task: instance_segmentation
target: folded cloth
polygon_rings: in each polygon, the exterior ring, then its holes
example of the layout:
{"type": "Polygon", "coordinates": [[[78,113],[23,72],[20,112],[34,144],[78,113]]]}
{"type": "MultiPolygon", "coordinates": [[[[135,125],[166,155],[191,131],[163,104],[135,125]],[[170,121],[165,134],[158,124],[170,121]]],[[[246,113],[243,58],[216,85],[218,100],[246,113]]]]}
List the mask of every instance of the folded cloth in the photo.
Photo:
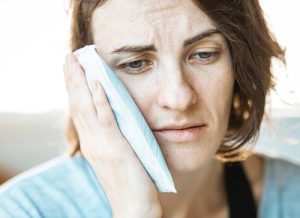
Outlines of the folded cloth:
{"type": "Polygon", "coordinates": [[[163,192],[172,192],[177,193],[171,174],[168,168],[159,146],[152,132],[138,108],[134,101],[120,80],[99,55],[96,50],[96,45],[88,45],[74,52],[79,62],[82,66],[85,72],[87,83],[91,90],[91,80],[99,80],[105,92],[115,116],[118,125],[121,132],[132,148],[157,187],[158,191],[163,192]]]}

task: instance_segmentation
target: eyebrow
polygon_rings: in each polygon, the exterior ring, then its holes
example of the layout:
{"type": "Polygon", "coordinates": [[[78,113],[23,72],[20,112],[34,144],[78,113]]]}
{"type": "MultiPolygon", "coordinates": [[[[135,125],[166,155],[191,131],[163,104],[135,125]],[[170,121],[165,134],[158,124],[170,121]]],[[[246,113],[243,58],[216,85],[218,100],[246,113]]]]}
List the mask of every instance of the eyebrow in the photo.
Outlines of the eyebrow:
{"type": "MultiPolygon", "coordinates": [[[[112,51],[111,54],[118,53],[128,53],[152,51],[157,51],[154,45],[137,45],[133,46],[123,46],[119,48],[112,51]]],[[[218,33],[220,34],[221,33],[219,30],[215,29],[210,29],[203,32],[185,40],[183,44],[183,46],[184,48],[194,43],[212,35],[218,33]]]]}

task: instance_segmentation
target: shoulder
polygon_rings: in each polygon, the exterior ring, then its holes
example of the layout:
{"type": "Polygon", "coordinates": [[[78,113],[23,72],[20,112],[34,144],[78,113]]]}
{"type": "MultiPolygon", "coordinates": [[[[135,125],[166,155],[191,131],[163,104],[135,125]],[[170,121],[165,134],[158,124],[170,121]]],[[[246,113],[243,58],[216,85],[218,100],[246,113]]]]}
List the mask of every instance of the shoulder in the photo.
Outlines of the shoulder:
{"type": "Polygon", "coordinates": [[[77,180],[85,180],[84,174],[87,174],[88,171],[83,168],[87,167],[87,166],[83,159],[76,157],[59,156],[59,157],[53,159],[30,169],[16,176],[1,186],[0,191],[0,196],[12,192],[17,189],[32,188],[38,189],[43,189],[49,186],[61,186],[65,188],[64,184],[68,183],[69,185],[73,185],[73,180],[75,176],[77,180]]]}
{"type": "Polygon", "coordinates": [[[289,187],[294,189],[294,192],[298,192],[299,195],[300,193],[300,165],[298,164],[292,163],[292,162],[277,158],[268,158],[266,159],[265,168],[265,177],[270,178],[268,181],[273,183],[282,188],[288,185],[289,187]]]}
{"type": "Polygon", "coordinates": [[[74,157],[60,156],[22,173],[10,180],[0,187],[0,217],[86,217],[99,217],[99,208],[102,213],[100,217],[109,217],[110,208],[103,189],[102,189],[88,163],[80,156],[74,157]],[[1,216],[1,213],[7,215],[1,216]]]}
{"type": "Polygon", "coordinates": [[[280,214],[285,217],[300,217],[300,210],[299,206],[300,198],[300,166],[291,162],[277,158],[265,158],[264,180],[264,184],[262,204],[261,213],[265,215],[261,217],[278,217],[280,214]]]}

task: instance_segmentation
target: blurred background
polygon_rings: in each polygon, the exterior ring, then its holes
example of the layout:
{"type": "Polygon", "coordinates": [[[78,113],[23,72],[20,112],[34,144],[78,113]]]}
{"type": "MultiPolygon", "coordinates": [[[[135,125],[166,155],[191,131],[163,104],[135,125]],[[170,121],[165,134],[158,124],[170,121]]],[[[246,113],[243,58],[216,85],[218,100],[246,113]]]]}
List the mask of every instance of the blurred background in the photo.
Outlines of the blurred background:
{"type": "MultiPolygon", "coordinates": [[[[66,149],[66,140],[64,135],[66,126],[66,116],[68,111],[67,94],[65,89],[62,69],[65,55],[70,52],[68,48],[69,40],[69,23],[70,17],[67,12],[68,1],[64,0],[11,0],[0,2],[0,24],[1,28],[0,41],[1,45],[0,54],[0,183],[12,176],[63,153],[66,149]]],[[[300,45],[299,12],[300,2],[291,0],[284,1],[260,0],[265,13],[266,18],[271,29],[281,44],[286,50],[287,68],[275,62],[273,69],[277,82],[277,91],[273,92],[268,102],[267,111],[271,119],[263,124],[263,129],[256,147],[256,152],[273,156],[280,156],[300,165],[300,74],[298,64],[300,45]]]]}

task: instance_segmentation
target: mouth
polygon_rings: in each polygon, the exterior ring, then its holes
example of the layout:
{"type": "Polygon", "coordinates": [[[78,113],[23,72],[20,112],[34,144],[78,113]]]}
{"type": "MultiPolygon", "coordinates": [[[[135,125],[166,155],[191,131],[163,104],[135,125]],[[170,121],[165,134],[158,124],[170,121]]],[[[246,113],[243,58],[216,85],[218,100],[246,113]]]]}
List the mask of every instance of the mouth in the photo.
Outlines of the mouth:
{"type": "Polygon", "coordinates": [[[153,131],[156,136],[161,137],[169,141],[176,142],[193,141],[199,139],[203,134],[204,129],[208,126],[204,124],[202,125],[196,126],[179,129],[165,129],[157,130],[153,131]]]}

